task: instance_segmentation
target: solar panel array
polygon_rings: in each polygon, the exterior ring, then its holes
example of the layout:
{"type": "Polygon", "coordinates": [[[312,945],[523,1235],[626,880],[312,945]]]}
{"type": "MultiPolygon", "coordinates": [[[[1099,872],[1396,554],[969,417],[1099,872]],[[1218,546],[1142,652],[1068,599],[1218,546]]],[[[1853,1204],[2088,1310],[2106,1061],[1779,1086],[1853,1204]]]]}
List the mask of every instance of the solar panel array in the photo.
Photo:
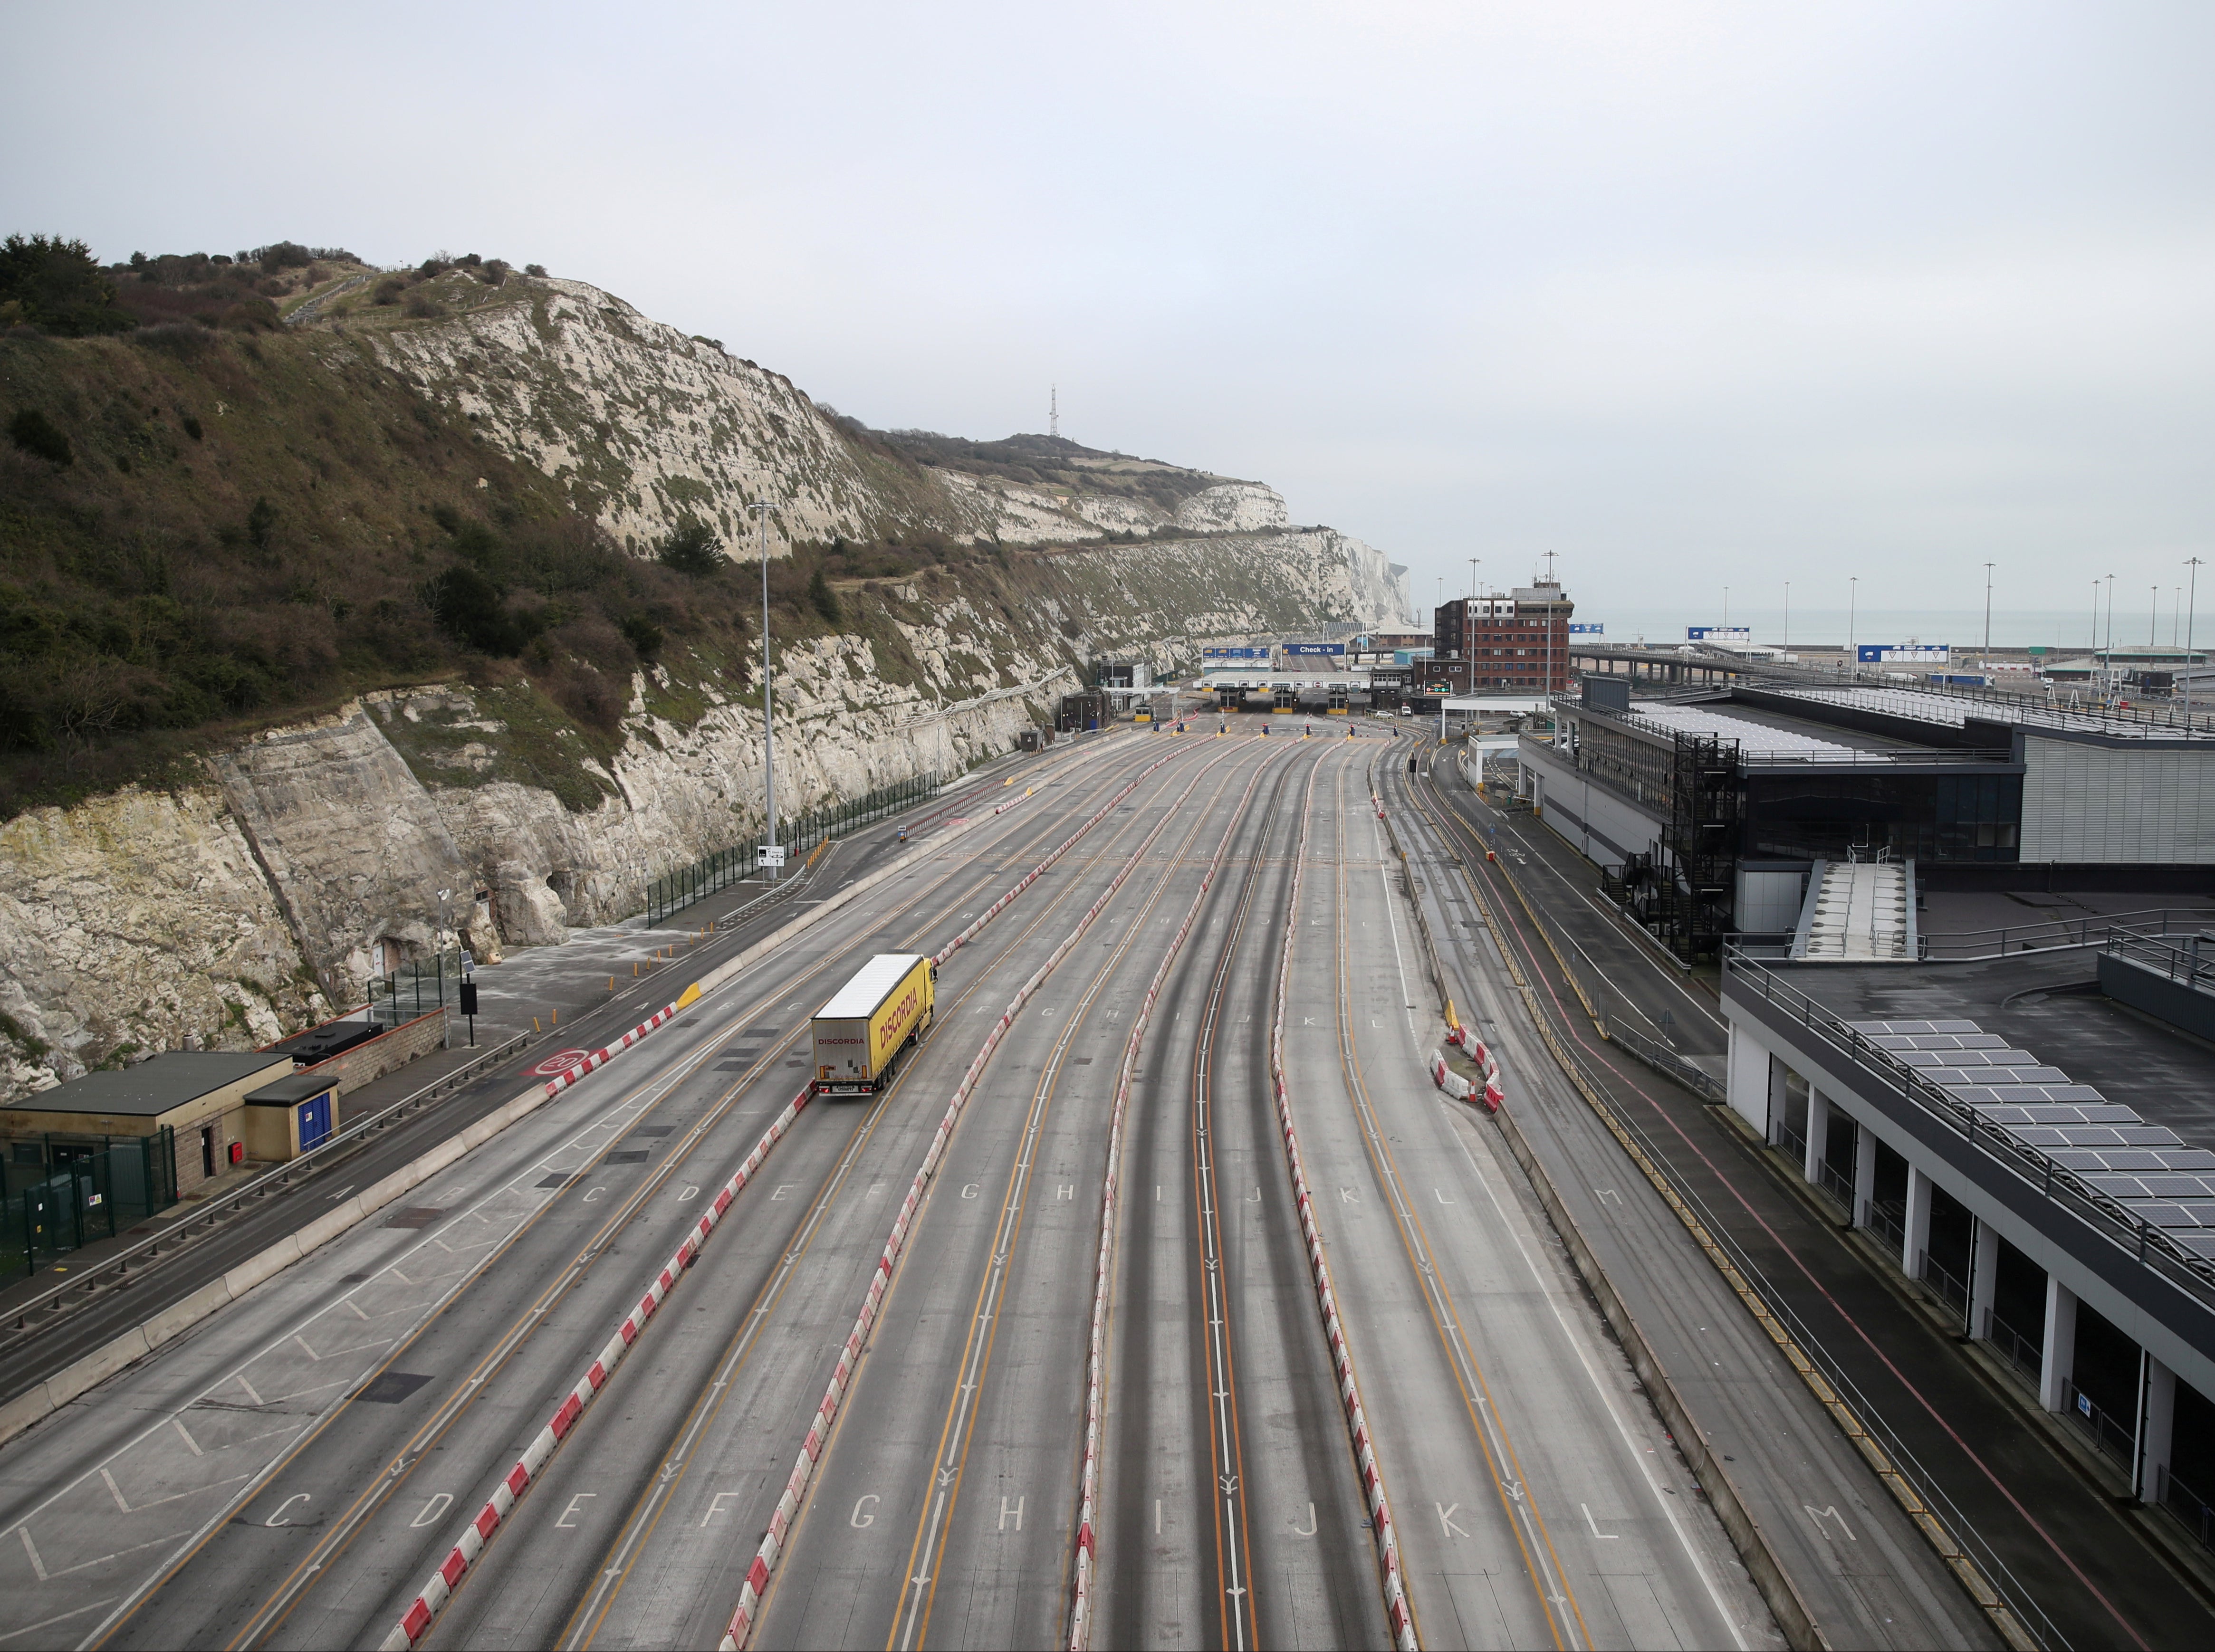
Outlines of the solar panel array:
{"type": "Polygon", "coordinates": [[[2052,1160],[2126,1208],[2130,1215],[2162,1229],[2187,1254],[2215,1261],[2215,1151],[2187,1145],[2169,1128],[2145,1121],[2132,1107],[2108,1099],[2095,1086],[2071,1082],[2064,1072],[1965,1019],[1913,1021],[1862,1020],[1848,1023],[1875,1046],[1977,1112],[1980,1120],[2052,1160]]]}
{"type": "Polygon", "coordinates": [[[1640,701],[1632,703],[1632,714],[1666,730],[1736,740],[1743,750],[1817,758],[1835,756],[1850,760],[1857,755],[1856,748],[1725,713],[1703,707],[1640,701]]]}
{"type": "Polygon", "coordinates": [[[2112,737],[2156,739],[2206,738],[2205,730],[2194,735],[2185,728],[2051,707],[2033,702],[2012,703],[2003,700],[1972,698],[1908,688],[1831,687],[1763,683],[1764,692],[1868,710],[1926,723],[1960,727],[1971,715],[1984,720],[2097,733],[2112,737]]]}

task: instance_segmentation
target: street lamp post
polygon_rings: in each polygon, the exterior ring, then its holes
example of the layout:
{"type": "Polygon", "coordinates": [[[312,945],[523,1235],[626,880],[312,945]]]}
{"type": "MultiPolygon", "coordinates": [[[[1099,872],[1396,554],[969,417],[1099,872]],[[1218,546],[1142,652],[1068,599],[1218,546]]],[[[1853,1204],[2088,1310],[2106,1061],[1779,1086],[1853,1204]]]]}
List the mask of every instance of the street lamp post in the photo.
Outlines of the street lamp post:
{"type": "Polygon", "coordinates": [[[1857,676],[1858,661],[1856,642],[1857,592],[1858,576],[1850,577],[1849,645],[1847,664],[1850,674],[1857,676]]]}
{"type": "Polygon", "coordinates": [[[1783,618],[1780,647],[1789,652],[1789,638],[1790,601],[1790,581],[1786,581],[1783,587],[1784,592],[1783,618]]]}
{"type": "Polygon", "coordinates": [[[762,637],[765,818],[764,867],[768,881],[775,882],[778,874],[777,823],[774,778],[773,732],[772,646],[769,590],[767,575],[766,523],[771,506],[766,500],[758,500],[750,507],[757,513],[762,597],[762,637]]]}
{"type": "Polygon", "coordinates": [[[1992,572],[1995,564],[1988,560],[1985,565],[1987,575],[1985,607],[1984,651],[1987,657],[1984,663],[1988,668],[1990,664],[1991,601],[1992,594],[1992,572]]]}
{"type": "Polygon", "coordinates": [[[2115,577],[2112,572],[2105,578],[2108,586],[2107,616],[2104,653],[2103,689],[2112,688],[2112,683],[2105,679],[2112,676],[2113,666],[2114,582],[2115,577]]]}
{"type": "Polygon", "coordinates": [[[2194,620],[2196,616],[2196,571],[2202,560],[2195,556],[2188,560],[2187,566],[2191,571],[2187,590],[2187,614],[2184,666],[2185,675],[2185,712],[2187,731],[2192,727],[2191,696],[2193,683],[2194,620]]]}

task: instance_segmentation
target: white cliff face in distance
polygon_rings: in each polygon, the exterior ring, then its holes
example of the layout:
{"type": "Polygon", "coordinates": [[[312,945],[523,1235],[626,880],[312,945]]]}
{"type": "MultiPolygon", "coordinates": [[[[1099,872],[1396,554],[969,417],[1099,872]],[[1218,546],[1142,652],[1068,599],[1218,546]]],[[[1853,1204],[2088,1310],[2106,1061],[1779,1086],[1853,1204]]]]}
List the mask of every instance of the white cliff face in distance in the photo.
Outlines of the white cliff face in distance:
{"type": "MultiPolygon", "coordinates": [[[[750,499],[772,500],[771,550],[838,535],[862,541],[898,523],[1000,546],[1021,609],[973,599],[942,569],[851,592],[880,638],[896,635],[914,668],[892,670],[866,633],[814,637],[779,652],[780,803],[794,812],[934,770],[947,777],[1011,749],[1098,653],[1138,654],[1165,673],[1193,663],[1203,637],[1402,624],[1411,606],[1405,576],[1373,548],[1332,529],[1290,526],[1284,499],[1267,486],[1069,446],[1051,483],[906,457],[859,437],[781,376],[679,332],[580,282],[516,278],[476,309],[372,336],[372,347],[424,395],[463,412],[488,442],[560,480],[635,554],[690,517],[751,545],[750,499]]],[[[572,729],[549,737],[528,683],[482,691],[457,683],[383,692],[210,755],[202,781],[27,811],[0,829],[0,1098],[163,1048],[251,1048],[359,1003],[388,948],[414,957],[432,948],[447,888],[447,921],[480,951],[562,942],[571,927],[615,921],[638,910],[643,881],[752,836],[760,827],[760,711],[740,688],[672,682],[661,665],[638,671],[612,756],[572,729]]]]}

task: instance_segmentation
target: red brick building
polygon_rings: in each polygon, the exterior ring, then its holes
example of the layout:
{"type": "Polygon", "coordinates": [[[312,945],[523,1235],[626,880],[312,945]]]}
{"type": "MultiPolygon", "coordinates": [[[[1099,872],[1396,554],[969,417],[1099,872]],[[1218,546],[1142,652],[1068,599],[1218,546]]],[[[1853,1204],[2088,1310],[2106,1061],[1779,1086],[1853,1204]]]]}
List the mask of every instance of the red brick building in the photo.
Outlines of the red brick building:
{"type": "Polygon", "coordinates": [[[1454,682],[1454,693],[1488,691],[1564,692],[1569,687],[1568,624],[1574,608],[1557,583],[1541,581],[1507,595],[1457,599],[1434,609],[1433,676],[1454,682]]]}

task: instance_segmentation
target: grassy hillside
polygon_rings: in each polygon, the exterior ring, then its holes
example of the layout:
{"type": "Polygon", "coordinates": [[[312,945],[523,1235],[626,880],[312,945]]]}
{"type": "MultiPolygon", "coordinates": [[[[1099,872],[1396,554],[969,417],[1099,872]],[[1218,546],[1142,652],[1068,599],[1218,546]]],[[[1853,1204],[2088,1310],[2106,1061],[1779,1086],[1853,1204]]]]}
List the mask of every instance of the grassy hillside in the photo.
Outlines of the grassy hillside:
{"type": "Polygon", "coordinates": [[[62,443],[0,444],[0,814],[153,773],[195,743],[374,686],[467,672],[527,670],[574,716],[609,723],[619,713],[631,666],[654,639],[731,628],[691,578],[614,554],[541,475],[495,456],[343,340],[178,323],[105,339],[55,340],[19,331],[0,337],[0,422],[20,432],[25,412],[62,443]]]}

